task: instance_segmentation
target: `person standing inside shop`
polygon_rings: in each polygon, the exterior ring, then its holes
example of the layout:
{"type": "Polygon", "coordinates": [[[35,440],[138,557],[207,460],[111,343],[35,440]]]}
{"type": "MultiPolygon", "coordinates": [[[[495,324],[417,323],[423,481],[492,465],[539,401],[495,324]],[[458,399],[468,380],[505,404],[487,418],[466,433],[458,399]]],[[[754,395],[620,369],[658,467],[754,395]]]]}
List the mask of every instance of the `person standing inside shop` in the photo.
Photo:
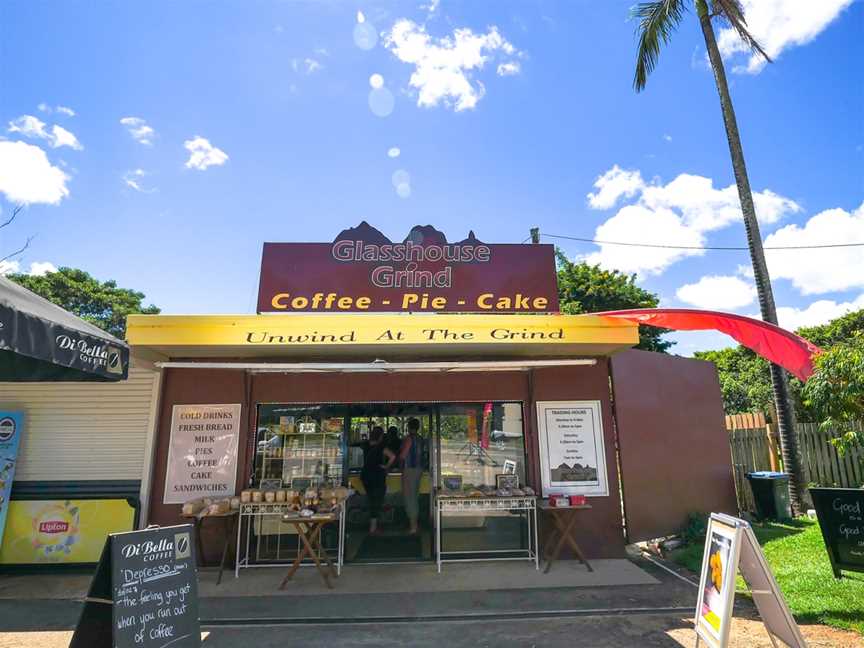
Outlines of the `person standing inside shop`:
{"type": "Polygon", "coordinates": [[[399,429],[395,426],[389,426],[385,435],[385,446],[396,455],[399,454],[401,443],[399,436],[399,429]]]}
{"type": "Polygon", "coordinates": [[[361,472],[361,479],[368,498],[370,519],[369,534],[376,534],[378,530],[378,520],[386,494],[386,484],[387,474],[390,468],[396,460],[396,455],[384,444],[384,431],[382,427],[376,425],[372,430],[368,441],[357,443],[352,445],[364,449],[364,460],[361,472]]]}
{"type": "Polygon", "coordinates": [[[408,434],[402,442],[399,454],[399,458],[402,465],[401,487],[406,511],[409,521],[409,533],[413,535],[418,533],[419,502],[419,487],[423,471],[423,439],[419,436],[420,422],[417,418],[411,417],[407,423],[407,430],[408,434]]]}

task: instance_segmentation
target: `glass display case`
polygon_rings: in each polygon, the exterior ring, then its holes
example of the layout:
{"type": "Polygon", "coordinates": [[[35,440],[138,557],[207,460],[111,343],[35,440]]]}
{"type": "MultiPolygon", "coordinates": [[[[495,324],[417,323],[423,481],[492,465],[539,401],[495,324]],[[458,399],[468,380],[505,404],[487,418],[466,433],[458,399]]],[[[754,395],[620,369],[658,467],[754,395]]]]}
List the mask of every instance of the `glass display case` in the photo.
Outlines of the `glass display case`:
{"type": "Polygon", "coordinates": [[[266,486],[300,488],[308,486],[337,486],[342,484],[344,452],[344,435],[346,420],[344,408],[332,406],[303,406],[261,405],[259,409],[256,468],[252,486],[262,488],[266,486]]]}

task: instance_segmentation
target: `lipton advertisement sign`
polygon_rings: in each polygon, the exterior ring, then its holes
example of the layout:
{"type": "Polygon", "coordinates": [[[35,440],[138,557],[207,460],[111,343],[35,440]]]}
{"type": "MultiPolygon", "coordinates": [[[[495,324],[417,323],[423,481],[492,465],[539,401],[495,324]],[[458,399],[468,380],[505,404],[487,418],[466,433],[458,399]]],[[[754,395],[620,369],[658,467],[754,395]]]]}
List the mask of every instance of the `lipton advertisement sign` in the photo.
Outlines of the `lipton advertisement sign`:
{"type": "Polygon", "coordinates": [[[460,312],[509,313],[558,312],[558,301],[553,245],[487,244],[477,239],[471,231],[466,239],[451,244],[441,232],[430,226],[415,226],[403,242],[394,242],[364,221],[358,227],[342,231],[332,243],[264,243],[257,312],[460,312]]]}

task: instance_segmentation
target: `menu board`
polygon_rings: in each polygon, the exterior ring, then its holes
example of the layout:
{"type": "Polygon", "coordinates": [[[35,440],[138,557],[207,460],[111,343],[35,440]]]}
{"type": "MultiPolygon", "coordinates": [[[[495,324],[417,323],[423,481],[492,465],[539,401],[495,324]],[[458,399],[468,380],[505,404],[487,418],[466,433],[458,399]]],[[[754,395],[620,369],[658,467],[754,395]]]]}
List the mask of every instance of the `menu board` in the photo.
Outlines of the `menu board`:
{"type": "Polygon", "coordinates": [[[197,578],[193,525],[178,525],[110,535],[106,543],[69,648],[98,648],[102,646],[116,648],[197,648],[201,645],[198,612],[197,578]]]}
{"type": "Polygon", "coordinates": [[[811,488],[810,492],[813,500],[824,541],[832,566],[835,578],[841,578],[841,570],[864,572],[864,489],[822,488],[811,488]]]}
{"type": "Polygon", "coordinates": [[[736,587],[736,575],[739,570],[774,646],[778,638],[791,648],[806,648],[806,644],[782,594],[752,529],[746,521],[725,514],[711,513],[708,524],[694,623],[697,636],[711,648],[728,648],[736,587]]]}
{"type": "Polygon", "coordinates": [[[725,647],[728,643],[728,638],[733,606],[740,540],[736,519],[727,519],[711,516],[707,531],[696,611],[695,625],[697,633],[712,647],[725,647]]]}
{"type": "Polygon", "coordinates": [[[203,404],[199,405],[173,405],[170,433],[170,442],[163,502],[167,504],[182,504],[192,499],[203,497],[225,497],[235,495],[238,446],[240,426],[241,404],[216,405],[203,404]]]}
{"type": "Polygon", "coordinates": [[[553,494],[582,494],[590,496],[608,496],[605,444],[602,425],[600,401],[537,401],[538,425],[540,444],[542,487],[544,497],[553,494]]]}

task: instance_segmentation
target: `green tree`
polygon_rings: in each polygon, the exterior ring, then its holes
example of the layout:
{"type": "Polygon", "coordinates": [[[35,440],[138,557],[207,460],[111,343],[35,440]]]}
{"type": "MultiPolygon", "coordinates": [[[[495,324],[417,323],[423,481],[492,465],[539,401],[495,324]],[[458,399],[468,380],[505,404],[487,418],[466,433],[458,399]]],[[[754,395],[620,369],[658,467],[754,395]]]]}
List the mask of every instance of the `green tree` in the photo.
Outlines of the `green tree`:
{"type": "MultiPolygon", "coordinates": [[[[656,295],[636,285],[636,274],[628,275],[616,270],[606,270],[597,265],[590,265],[583,262],[575,263],[569,260],[560,250],[556,250],[559,300],[561,312],[572,314],[591,313],[611,310],[645,308],[654,308],[658,306],[659,300],[656,295]]],[[[637,348],[659,352],[666,352],[674,343],[661,337],[668,331],[664,329],[639,325],[640,342],[637,348]]]]}
{"type": "Polygon", "coordinates": [[[822,427],[830,430],[836,435],[832,441],[841,454],[854,445],[864,443],[864,439],[856,429],[855,423],[864,420],[864,332],[858,331],[853,337],[829,347],[816,357],[815,362],[816,371],[803,387],[802,394],[805,405],[812,409],[819,418],[822,427]]]}
{"type": "MultiPolygon", "coordinates": [[[[748,30],[740,0],[656,0],[637,4],[632,13],[638,21],[638,42],[637,60],[633,84],[637,92],[644,89],[648,77],[657,64],[661,47],[669,43],[673,33],[681,22],[690,3],[694,4],[715,80],[743,217],[761,312],[763,320],[774,324],[778,322],[772,288],[766,263],[739,131],[726,77],[725,69],[716,40],[713,21],[730,26],[752,51],[770,61],[769,57],[748,30]]],[[[803,475],[794,427],[794,418],[786,373],[779,365],[771,364],[770,369],[773,395],[778,417],[777,424],[784,464],[790,475],[790,498],[795,512],[803,510],[803,494],[806,487],[803,475]]]]}
{"type": "MultiPolygon", "coordinates": [[[[745,347],[739,346],[715,351],[696,352],[695,357],[716,363],[723,395],[725,411],[729,414],[743,412],[768,411],[772,396],[769,363],[745,347]]],[[[826,351],[835,345],[847,342],[857,335],[864,335],[864,308],[847,314],[822,325],[800,328],[795,332],[826,351]]],[[[802,395],[803,383],[796,378],[789,380],[790,395],[798,418],[807,421],[821,421],[821,414],[802,395]]]]}
{"type": "Polygon", "coordinates": [[[696,358],[716,363],[726,414],[731,414],[743,412],[767,411],[773,399],[771,387],[770,372],[767,362],[752,351],[742,346],[695,353],[696,358]]]}
{"type": "Polygon", "coordinates": [[[23,274],[8,274],[8,278],[57,305],[121,339],[125,336],[126,316],[134,313],[157,314],[161,311],[155,305],[143,306],[144,294],[130,289],[121,288],[112,280],[101,282],[82,270],[62,267],[58,271],[39,276],[23,274]]]}

